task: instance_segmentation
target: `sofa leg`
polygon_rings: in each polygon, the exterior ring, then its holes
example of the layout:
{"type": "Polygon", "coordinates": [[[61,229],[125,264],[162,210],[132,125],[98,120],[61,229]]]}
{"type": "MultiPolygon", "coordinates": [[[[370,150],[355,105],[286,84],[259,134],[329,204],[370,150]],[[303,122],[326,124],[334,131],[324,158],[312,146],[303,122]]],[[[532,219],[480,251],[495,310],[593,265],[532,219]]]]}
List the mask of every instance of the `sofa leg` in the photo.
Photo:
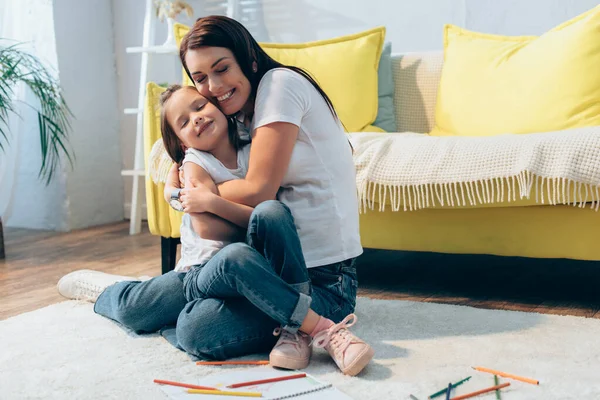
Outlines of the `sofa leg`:
{"type": "Polygon", "coordinates": [[[173,238],[161,237],[161,251],[162,271],[162,275],[174,269],[176,262],[177,246],[180,242],[180,238],[173,238]]]}

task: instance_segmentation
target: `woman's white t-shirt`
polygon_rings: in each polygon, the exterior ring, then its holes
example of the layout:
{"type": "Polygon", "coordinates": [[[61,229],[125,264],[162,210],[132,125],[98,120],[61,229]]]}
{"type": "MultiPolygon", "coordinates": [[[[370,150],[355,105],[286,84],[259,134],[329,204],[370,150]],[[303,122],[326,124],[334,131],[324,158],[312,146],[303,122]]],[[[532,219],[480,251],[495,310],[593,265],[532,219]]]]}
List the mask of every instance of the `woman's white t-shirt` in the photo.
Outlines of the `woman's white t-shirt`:
{"type": "Polygon", "coordinates": [[[315,267],[330,264],[359,256],[363,250],[360,242],[355,169],[347,136],[339,120],[333,116],[325,100],[306,78],[295,72],[285,68],[275,68],[267,72],[260,81],[255,102],[255,111],[251,131],[274,122],[287,122],[300,127],[287,172],[283,179],[277,198],[289,207],[295,220],[307,267],[315,267]]]}

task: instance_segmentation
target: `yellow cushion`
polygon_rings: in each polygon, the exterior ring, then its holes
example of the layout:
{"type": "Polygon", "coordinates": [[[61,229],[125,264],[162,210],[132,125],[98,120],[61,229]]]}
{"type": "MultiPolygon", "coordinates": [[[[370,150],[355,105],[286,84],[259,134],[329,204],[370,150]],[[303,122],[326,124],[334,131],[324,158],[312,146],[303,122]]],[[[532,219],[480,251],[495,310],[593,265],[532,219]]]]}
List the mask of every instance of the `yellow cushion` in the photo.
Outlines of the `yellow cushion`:
{"type": "MultiPolygon", "coordinates": [[[[378,67],[385,36],[385,27],[380,27],[355,34],[324,40],[295,44],[260,43],[261,47],[273,58],[282,64],[295,66],[303,68],[313,76],[331,100],[342,122],[349,132],[356,132],[361,131],[373,123],[376,119],[378,107],[378,67]]],[[[175,36],[178,44],[189,29],[181,24],[175,24],[175,36]]]]}
{"type": "Polygon", "coordinates": [[[569,129],[579,127],[600,125],[600,5],[593,9],[558,26],[539,37],[513,37],[476,33],[451,25],[445,26],[444,49],[444,61],[435,114],[435,126],[431,134],[437,136],[455,135],[466,136],[488,136],[505,133],[529,133],[569,129]]]}
{"type": "MultiPolygon", "coordinates": [[[[176,211],[170,207],[163,197],[164,188],[164,184],[155,184],[151,178],[150,174],[146,173],[145,185],[146,189],[146,200],[149,230],[152,234],[167,237],[180,237],[180,231],[181,220],[183,213],[176,211]]],[[[147,161],[147,157],[151,150],[154,143],[161,138],[159,100],[161,93],[166,89],[151,82],[147,84],[144,112],[144,150],[146,166],[146,171],[148,170],[147,161]]]]}

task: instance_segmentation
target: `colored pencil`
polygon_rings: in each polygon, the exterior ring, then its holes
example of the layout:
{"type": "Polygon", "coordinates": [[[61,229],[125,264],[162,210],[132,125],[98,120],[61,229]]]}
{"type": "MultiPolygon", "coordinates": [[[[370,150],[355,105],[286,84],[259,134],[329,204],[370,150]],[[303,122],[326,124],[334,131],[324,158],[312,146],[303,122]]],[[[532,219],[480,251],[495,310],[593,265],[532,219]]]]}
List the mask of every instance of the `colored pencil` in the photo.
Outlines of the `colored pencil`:
{"type": "Polygon", "coordinates": [[[173,386],[177,386],[181,387],[194,389],[211,390],[219,390],[216,388],[210,387],[183,383],[171,381],[157,379],[153,379],[155,383],[173,386]]]}
{"type": "Polygon", "coordinates": [[[281,381],[295,379],[302,378],[306,377],[306,373],[300,373],[298,374],[290,375],[271,378],[246,382],[242,382],[228,385],[225,387],[230,388],[237,388],[246,386],[257,385],[261,384],[281,381]]]}
{"type": "Polygon", "coordinates": [[[419,400],[417,397],[411,394],[409,394],[409,395],[411,399],[412,400],[419,400]]]}
{"type": "Polygon", "coordinates": [[[246,392],[230,391],[210,390],[188,389],[187,392],[191,394],[208,394],[217,395],[230,396],[251,397],[262,397],[262,392],[246,392]]]}
{"type": "Polygon", "coordinates": [[[528,378],[523,377],[507,373],[494,370],[482,367],[471,367],[474,369],[483,372],[491,373],[502,377],[513,379],[532,384],[537,385],[539,385],[539,381],[534,379],[528,378]]]}
{"type": "Polygon", "coordinates": [[[269,360],[256,360],[252,361],[248,360],[250,361],[200,361],[196,362],[196,365],[265,365],[269,364],[269,360]]]}
{"type": "Polygon", "coordinates": [[[491,387],[474,392],[459,396],[453,398],[450,400],[461,400],[477,396],[481,394],[500,389],[511,385],[508,382],[503,384],[491,387]]]}
{"type": "MultiPolygon", "coordinates": [[[[497,400],[501,400],[500,390],[497,389],[495,392],[496,394],[496,398],[497,400]]],[[[497,387],[499,384],[498,376],[494,375],[494,383],[497,387]]]]}
{"type": "Polygon", "coordinates": [[[448,386],[446,394],[446,400],[450,400],[450,397],[452,389],[452,383],[449,383],[448,386]]]}
{"type": "MultiPolygon", "coordinates": [[[[439,396],[444,394],[447,390],[447,388],[445,388],[429,396],[428,399],[432,399],[439,396]]],[[[462,384],[467,381],[472,377],[470,376],[466,378],[453,384],[452,383],[452,388],[454,388],[462,384]]]]}

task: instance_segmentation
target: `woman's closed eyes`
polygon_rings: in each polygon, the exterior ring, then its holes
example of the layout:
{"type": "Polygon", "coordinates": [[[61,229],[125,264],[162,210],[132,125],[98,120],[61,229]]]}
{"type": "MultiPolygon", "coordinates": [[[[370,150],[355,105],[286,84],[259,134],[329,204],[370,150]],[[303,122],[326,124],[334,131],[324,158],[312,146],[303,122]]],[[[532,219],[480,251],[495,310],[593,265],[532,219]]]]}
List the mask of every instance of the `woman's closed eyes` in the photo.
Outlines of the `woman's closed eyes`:
{"type": "MultiPolygon", "coordinates": [[[[215,69],[215,73],[216,72],[220,74],[227,72],[229,69],[229,65],[226,65],[219,69],[215,69]]],[[[206,75],[204,75],[194,81],[197,83],[203,83],[206,79],[206,75]]]]}

